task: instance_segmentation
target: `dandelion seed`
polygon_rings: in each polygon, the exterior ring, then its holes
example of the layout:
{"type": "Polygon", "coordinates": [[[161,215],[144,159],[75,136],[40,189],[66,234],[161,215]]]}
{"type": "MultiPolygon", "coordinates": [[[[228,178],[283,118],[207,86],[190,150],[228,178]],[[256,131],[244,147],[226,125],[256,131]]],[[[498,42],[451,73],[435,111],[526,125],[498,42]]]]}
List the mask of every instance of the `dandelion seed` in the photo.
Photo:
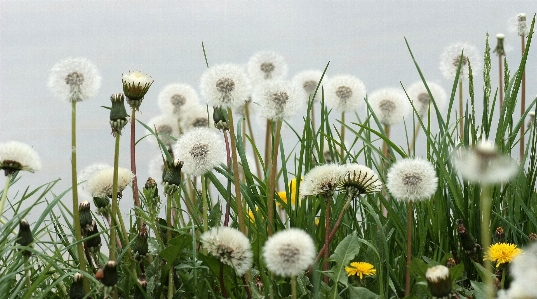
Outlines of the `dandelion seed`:
{"type": "Polygon", "coordinates": [[[365,262],[352,262],[350,265],[345,267],[345,270],[348,276],[351,276],[355,275],[360,277],[361,280],[365,276],[373,276],[376,274],[376,270],[372,264],[365,262]]]}
{"type": "Polygon", "coordinates": [[[350,75],[339,75],[328,80],[325,89],[325,97],[326,105],[330,108],[332,108],[339,112],[349,112],[357,110],[363,102],[366,92],[366,88],[362,81],[355,77],[350,75]]]}
{"type": "MultiPolygon", "coordinates": [[[[101,170],[97,172],[88,180],[86,188],[91,193],[93,197],[97,197],[101,198],[108,197],[112,197],[113,180],[114,172],[114,168],[110,167],[101,170]]],[[[130,170],[125,168],[119,167],[118,170],[118,197],[121,198],[121,194],[128,184],[130,184],[134,176],[130,170]]]]}
{"type": "MultiPolygon", "coordinates": [[[[162,114],[151,119],[146,123],[149,127],[156,131],[160,139],[165,146],[170,147],[174,144],[179,136],[178,127],[178,119],[172,115],[162,114]]],[[[152,136],[148,136],[146,139],[152,144],[159,145],[156,137],[152,136]]],[[[148,131],[146,131],[147,134],[152,134],[148,131]]]]}
{"type": "Polygon", "coordinates": [[[323,165],[317,166],[309,171],[305,176],[303,181],[300,186],[300,193],[302,196],[315,195],[322,195],[326,197],[331,197],[338,186],[340,177],[344,174],[344,170],[342,166],[335,164],[327,164],[323,165]]]}
{"type": "Polygon", "coordinates": [[[171,114],[175,116],[180,118],[184,115],[185,111],[189,110],[191,106],[199,104],[199,98],[198,94],[195,89],[191,86],[187,84],[177,83],[173,84],[170,84],[163,88],[160,92],[158,96],[158,105],[162,113],[171,114]]]}
{"type": "Polygon", "coordinates": [[[208,105],[225,109],[229,108],[234,109],[244,104],[251,92],[251,84],[245,70],[241,66],[230,64],[221,64],[210,68],[204,72],[200,80],[200,89],[202,97],[206,100],[208,105]]]}
{"type": "Polygon", "coordinates": [[[429,161],[418,158],[407,158],[399,161],[392,166],[388,172],[387,179],[387,187],[390,193],[397,199],[403,201],[417,201],[427,199],[431,197],[435,193],[438,186],[438,181],[434,167],[429,161]]]}
{"type": "Polygon", "coordinates": [[[432,295],[436,298],[442,298],[449,295],[451,292],[451,285],[450,274],[449,270],[446,266],[439,265],[428,268],[425,275],[429,289],[432,295]]]}
{"type": "MultiPolygon", "coordinates": [[[[426,115],[430,105],[431,107],[431,114],[435,113],[434,112],[434,107],[432,104],[432,100],[427,90],[423,81],[418,81],[409,86],[407,90],[408,95],[414,106],[417,112],[421,116],[426,115]]],[[[427,82],[427,86],[428,86],[432,96],[439,110],[442,109],[445,104],[446,100],[446,94],[443,88],[438,84],[431,82],[427,82]]]]}
{"type": "Polygon", "coordinates": [[[504,243],[496,243],[491,245],[485,253],[484,260],[489,260],[495,263],[497,268],[504,263],[508,263],[512,262],[515,257],[522,253],[522,249],[518,248],[516,244],[504,243]]]}
{"type": "Polygon", "coordinates": [[[481,67],[477,48],[471,45],[463,43],[457,43],[447,47],[441,56],[440,65],[440,69],[443,75],[448,79],[454,79],[456,75],[459,64],[461,64],[460,78],[461,80],[469,76],[469,63],[471,63],[473,73],[475,74],[479,72],[481,67]]]}
{"type": "Polygon", "coordinates": [[[313,264],[315,256],[315,246],[312,238],[305,231],[295,228],[291,228],[276,233],[268,239],[263,247],[263,256],[268,269],[272,272],[278,275],[288,277],[296,276],[306,270],[309,266],[313,264]]]}
{"type": "Polygon", "coordinates": [[[341,175],[338,180],[338,189],[344,190],[353,197],[363,194],[369,194],[379,192],[382,188],[382,184],[377,174],[371,169],[363,165],[357,164],[347,164],[342,166],[341,175]]]}
{"type": "Polygon", "coordinates": [[[285,78],[287,74],[288,70],[288,66],[283,57],[275,52],[266,51],[264,52],[259,52],[253,55],[250,59],[247,65],[248,73],[253,83],[258,83],[262,81],[270,79],[277,80],[281,80],[285,78]]]}
{"type": "Polygon", "coordinates": [[[301,107],[301,104],[298,89],[295,85],[290,82],[284,81],[270,81],[259,85],[256,87],[252,96],[254,102],[260,105],[262,116],[274,121],[288,119],[296,114],[301,107]]]}
{"type": "Polygon", "coordinates": [[[215,167],[219,165],[226,155],[225,145],[216,131],[206,128],[197,128],[186,133],[180,137],[173,147],[174,155],[175,159],[184,162],[182,170],[185,174],[198,176],[206,173],[210,171],[215,167]]]}
{"type": "MultiPolygon", "coordinates": [[[[299,90],[301,91],[301,97],[306,104],[313,95],[314,95],[319,82],[323,74],[323,72],[315,70],[307,70],[309,71],[304,71],[297,74],[293,77],[292,81],[296,86],[300,86],[299,90]]],[[[319,90],[312,101],[317,102],[321,99],[321,91],[319,87],[319,90]]],[[[327,81],[326,76],[322,80],[327,81]]]]}
{"type": "Polygon", "coordinates": [[[511,299],[537,298],[537,288],[532,287],[537,279],[537,244],[532,244],[519,254],[511,261],[510,268],[510,273],[513,279],[508,290],[500,290],[498,294],[498,298],[511,299]]]}
{"type": "Polygon", "coordinates": [[[96,94],[100,88],[101,84],[101,78],[95,66],[88,60],[84,58],[67,58],[53,66],[48,82],[48,86],[55,96],[63,100],[70,102],[77,102],[82,101],[96,94]]]}
{"type": "Polygon", "coordinates": [[[37,171],[41,169],[41,162],[37,152],[28,145],[24,143],[16,141],[9,141],[4,143],[0,143],[0,170],[4,170],[5,176],[12,174],[21,170],[26,171],[33,172],[37,171]]]}
{"type": "Polygon", "coordinates": [[[382,124],[387,125],[391,125],[403,122],[404,118],[409,112],[409,104],[405,94],[397,89],[391,88],[386,88],[377,91],[370,95],[369,103],[373,112],[382,124]]]}
{"type": "Polygon", "coordinates": [[[234,268],[238,276],[242,276],[251,268],[253,261],[253,255],[250,243],[247,237],[237,229],[226,227],[214,227],[201,235],[201,242],[204,248],[212,255],[218,258],[221,262],[234,268]]]}

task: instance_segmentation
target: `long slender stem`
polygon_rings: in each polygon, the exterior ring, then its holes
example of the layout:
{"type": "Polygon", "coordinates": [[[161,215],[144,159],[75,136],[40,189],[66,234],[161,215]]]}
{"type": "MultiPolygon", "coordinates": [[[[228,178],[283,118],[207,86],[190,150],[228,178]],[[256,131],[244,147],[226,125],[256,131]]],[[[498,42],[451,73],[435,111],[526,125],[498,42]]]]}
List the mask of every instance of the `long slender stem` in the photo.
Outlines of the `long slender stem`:
{"type": "Polygon", "coordinates": [[[28,256],[25,255],[24,258],[25,272],[26,284],[28,291],[30,291],[31,285],[29,269],[28,258],[29,260],[28,256]]]}
{"type": "MultiPolygon", "coordinates": [[[[328,271],[329,269],[328,259],[329,255],[329,243],[330,225],[331,203],[331,198],[326,198],[325,200],[326,206],[325,227],[325,242],[323,247],[325,247],[326,248],[324,252],[324,262],[323,267],[324,271],[328,271]]],[[[325,273],[324,277],[324,281],[327,285],[328,283],[328,277],[325,273]]]]}
{"type": "Polygon", "coordinates": [[[266,123],[266,127],[265,146],[265,170],[264,168],[265,172],[268,168],[270,156],[271,148],[271,141],[272,125],[271,121],[267,119],[266,123]]]}
{"type": "MultiPolygon", "coordinates": [[[[169,243],[172,238],[172,218],[171,214],[172,208],[172,201],[173,193],[167,195],[167,208],[166,212],[168,228],[167,231],[167,245],[171,244],[169,243]]],[[[168,276],[168,299],[172,299],[173,297],[174,290],[173,277],[173,272],[174,268],[173,265],[173,261],[166,261],[170,264],[170,268],[168,276]]]]}
{"type": "MultiPolygon", "coordinates": [[[[137,181],[136,160],[135,144],[136,142],[135,132],[136,114],[136,109],[132,106],[131,117],[131,138],[130,142],[131,166],[131,172],[135,175],[132,182],[133,194],[134,203],[135,207],[140,207],[140,203],[138,187],[137,181]]],[[[141,229],[143,224],[138,210],[136,208],[136,219],[140,221],[139,225],[141,229]]]]}
{"type": "Polygon", "coordinates": [[[228,108],[229,125],[230,129],[231,148],[233,167],[234,180],[235,188],[236,206],[237,210],[237,216],[239,224],[239,229],[242,233],[246,234],[246,229],[244,221],[244,217],[243,206],[240,187],[240,180],[239,175],[237,154],[236,143],[236,137],[234,127],[232,112],[230,108],[228,108]]]}
{"type": "Polygon", "coordinates": [[[296,276],[292,276],[294,277],[291,277],[291,286],[292,294],[292,298],[295,299],[297,298],[296,281],[296,276]]]}
{"type": "Polygon", "coordinates": [[[500,111],[501,111],[503,104],[504,95],[503,92],[504,91],[503,84],[503,74],[502,69],[503,71],[502,55],[498,55],[499,65],[499,107],[500,111]]]}
{"type": "MultiPolygon", "coordinates": [[[[256,144],[255,142],[254,135],[251,123],[250,116],[249,107],[249,103],[245,103],[245,115],[246,121],[248,128],[249,135],[252,141],[252,144],[256,144]]],[[[262,170],[258,155],[254,153],[254,157],[256,165],[256,173],[258,178],[261,178],[262,170]]]]}
{"type": "Polygon", "coordinates": [[[227,292],[225,287],[224,276],[224,266],[222,263],[220,266],[219,276],[219,280],[221,292],[223,297],[226,298],[228,297],[227,292]]]}
{"type": "Polygon", "coordinates": [[[9,187],[10,187],[10,183],[12,176],[12,174],[8,174],[6,177],[6,180],[5,185],[3,191],[2,197],[0,201],[0,220],[2,215],[4,206],[7,199],[7,195],[9,187]]]}
{"type": "MultiPolygon", "coordinates": [[[[117,214],[118,216],[118,204],[117,200],[118,192],[118,174],[119,154],[120,136],[121,136],[118,132],[115,137],[114,167],[113,178],[112,196],[111,211],[111,216],[114,220],[117,214]]],[[[116,225],[110,227],[110,237],[109,260],[116,261],[116,245],[117,223],[113,223],[116,225]]]]}
{"type": "Polygon", "coordinates": [[[276,126],[276,130],[274,138],[273,152],[270,158],[271,163],[269,165],[271,166],[267,192],[268,223],[267,232],[269,237],[273,234],[274,228],[274,207],[275,184],[277,169],[276,169],[278,153],[282,121],[278,119],[276,126]]]}
{"type": "Polygon", "coordinates": [[[412,233],[413,213],[412,202],[411,200],[408,204],[407,217],[407,251],[406,262],[405,285],[405,295],[406,297],[410,295],[411,285],[410,268],[412,252],[412,233]]]}
{"type": "Polygon", "coordinates": [[[341,117],[341,123],[342,121],[341,128],[341,141],[342,143],[340,147],[340,151],[341,161],[345,160],[344,159],[344,150],[345,132],[345,112],[342,112],[341,117]]]}
{"type": "MultiPolygon", "coordinates": [[[[524,71],[522,75],[521,92],[521,116],[524,115],[526,108],[526,75],[525,68],[524,71]]],[[[520,129],[520,161],[522,161],[524,156],[525,142],[524,143],[525,127],[525,122],[522,122],[520,129]]],[[[521,36],[521,46],[522,56],[524,55],[525,49],[525,36],[521,36]]]]}
{"type": "Polygon", "coordinates": [[[205,174],[201,175],[201,188],[203,204],[203,232],[209,231],[208,230],[208,215],[209,211],[207,193],[206,183],[206,179],[205,174]]]}
{"type": "Polygon", "coordinates": [[[460,139],[463,140],[464,134],[464,121],[463,102],[463,86],[462,79],[460,79],[459,82],[459,127],[460,139]]]}
{"type": "MultiPolygon", "coordinates": [[[[223,133],[225,141],[226,148],[227,164],[228,169],[231,169],[231,153],[228,135],[225,131],[223,133]]],[[[229,224],[230,204],[230,200],[227,200],[226,203],[225,213],[224,220],[224,226],[228,226],[229,224]]],[[[231,199],[232,197],[230,185],[230,179],[228,179],[228,198],[231,199]]]]}
{"type": "MultiPolygon", "coordinates": [[[[415,148],[415,146],[417,139],[421,126],[419,122],[416,125],[414,132],[413,138],[411,143],[410,146],[409,150],[409,154],[414,155],[413,153],[415,148]]],[[[420,117],[422,117],[421,115],[420,117]]]]}
{"type": "MultiPolygon", "coordinates": [[[[490,217],[492,202],[489,185],[483,184],[482,189],[480,201],[480,207],[482,215],[481,232],[481,241],[482,247],[485,251],[489,249],[491,243],[490,226],[490,217]]],[[[484,278],[484,283],[486,287],[486,298],[493,298],[493,284],[492,277],[490,276],[493,272],[492,265],[490,261],[485,261],[485,269],[488,271],[484,278]]]]}
{"type": "MultiPolygon", "coordinates": [[[[86,272],[86,264],[83,247],[80,220],[79,210],[78,195],[77,170],[76,153],[76,105],[77,101],[72,101],[72,117],[71,122],[72,130],[71,139],[72,143],[71,150],[72,189],[73,199],[73,218],[74,222],[73,224],[75,231],[75,238],[77,245],[77,253],[79,261],[79,268],[82,273],[86,272]]],[[[89,282],[84,278],[83,282],[86,293],[90,292],[89,286],[89,282]]]]}

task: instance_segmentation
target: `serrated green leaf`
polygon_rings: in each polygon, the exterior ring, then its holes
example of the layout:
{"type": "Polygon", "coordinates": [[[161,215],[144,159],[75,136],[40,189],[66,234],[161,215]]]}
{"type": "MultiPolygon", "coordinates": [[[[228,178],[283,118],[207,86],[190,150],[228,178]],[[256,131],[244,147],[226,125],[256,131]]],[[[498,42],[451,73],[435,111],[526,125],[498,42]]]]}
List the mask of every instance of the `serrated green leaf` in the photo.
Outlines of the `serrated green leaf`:
{"type": "Polygon", "coordinates": [[[170,240],[168,247],[161,251],[159,254],[160,257],[167,261],[173,261],[179,258],[180,254],[183,250],[185,248],[191,245],[192,241],[192,236],[188,235],[185,234],[170,240]]]}
{"type": "Polygon", "coordinates": [[[486,286],[482,282],[472,281],[471,282],[471,286],[473,287],[474,291],[474,298],[477,299],[487,299],[486,292],[486,286]]]}
{"type": "Polygon", "coordinates": [[[381,297],[368,289],[363,287],[350,287],[349,290],[349,294],[351,299],[377,299],[381,297]]]}
{"type": "Polygon", "coordinates": [[[348,277],[344,269],[355,256],[359,253],[360,247],[360,243],[357,236],[355,232],[353,234],[349,235],[342,240],[335,249],[334,254],[328,260],[336,262],[336,264],[327,275],[332,279],[335,283],[331,292],[330,298],[337,298],[338,295],[337,284],[340,283],[346,286],[348,285],[348,277]]]}

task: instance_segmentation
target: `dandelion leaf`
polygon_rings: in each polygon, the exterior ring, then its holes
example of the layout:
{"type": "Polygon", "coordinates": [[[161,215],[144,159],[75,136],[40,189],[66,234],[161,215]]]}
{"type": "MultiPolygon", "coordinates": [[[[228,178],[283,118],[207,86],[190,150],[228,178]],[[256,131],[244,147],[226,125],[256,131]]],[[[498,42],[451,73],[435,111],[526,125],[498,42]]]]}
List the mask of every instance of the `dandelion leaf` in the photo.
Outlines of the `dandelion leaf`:
{"type": "MultiPolygon", "coordinates": [[[[359,253],[360,247],[360,242],[355,232],[354,233],[344,238],[338,245],[333,254],[329,259],[337,264],[327,274],[335,283],[332,292],[335,295],[337,295],[337,284],[340,283],[346,286],[348,285],[348,277],[345,271],[345,266],[349,265],[350,261],[359,253]]],[[[337,298],[332,296],[331,296],[331,298],[337,298]]]]}

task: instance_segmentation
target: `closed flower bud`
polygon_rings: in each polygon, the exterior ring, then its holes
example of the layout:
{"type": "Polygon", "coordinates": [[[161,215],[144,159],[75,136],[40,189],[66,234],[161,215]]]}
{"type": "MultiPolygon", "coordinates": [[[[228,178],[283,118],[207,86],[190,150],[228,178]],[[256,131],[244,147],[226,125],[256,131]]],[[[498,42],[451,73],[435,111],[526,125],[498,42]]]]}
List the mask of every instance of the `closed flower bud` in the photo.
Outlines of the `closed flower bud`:
{"type": "MultiPolygon", "coordinates": [[[[22,246],[31,246],[34,240],[30,226],[28,222],[24,219],[23,218],[20,222],[19,231],[16,241],[16,243],[22,246]]],[[[31,256],[31,252],[27,250],[23,250],[23,254],[27,256],[31,256]]]]}
{"type": "Polygon", "coordinates": [[[90,204],[88,201],[84,201],[79,204],[79,206],[80,224],[82,232],[82,233],[85,237],[87,235],[87,231],[91,229],[92,221],[93,221],[90,209],[90,204]]]}
{"type": "Polygon", "coordinates": [[[96,253],[100,251],[100,248],[102,244],[101,242],[101,238],[98,229],[97,224],[93,219],[91,227],[87,232],[88,239],[86,242],[86,244],[88,248],[91,253],[96,253]]]}
{"type": "Polygon", "coordinates": [[[83,280],[84,278],[82,274],[78,273],[77,272],[74,276],[73,282],[70,287],[69,294],[69,295],[71,299],[80,299],[85,298],[85,293],[83,285],[83,280]]]}
{"type": "Polygon", "coordinates": [[[168,195],[173,193],[178,190],[181,182],[181,170],[183,166],[183,161],[176,160],[172,162],[166,162],[165,172],[163,179],[164,189],[164,193],[168,195]]]}
{"type": "Polygon", "coordinates": [[[147,298],[146,296],[147,286],[147,282],[145,274],[141,274],[137,281],[138,284],[135,286],[134,299],[143,299],[147,298]]]}
{"type": "Polygon", "coordinates": [[[152,196],[154,196],[158,194],[158,187],[156,181],[151,177],[149,177],[146,182],[144,188],[146,190],[150,192],[148,193],[152,196]]]}
{"type": "Polygon", "coordinates": [[[220,130],[229,130],[228,120],[227,113],[223,108],[215,107],[214,108],[213,115],[213,119],[215,127],[216,128],[220,130]]]}
{"type": "Polygon", "coordinates": [[[110,207],[110,200],[107,196],[103,196],[101,197],[93,197],[94,203],[100,213],[107,213],[107,212],[110,207]]]}
{"type": "Polygon", "coordinates": [[[115,261],[108,261],[105,265],[103,271],[103,277],[101,281],[106,287],[112,287],[116,285],[118,281],[117,262],[115,261]]]}
{"type": "Polygon", "coordinates": [[[532,242],[536,242],[537,240],[537,234],[535,233],[530,233],[528,236],[529,241],[532,242]]]}
{"type": "Polygon", "coordinates": [[[133,247],[133,250],[138,258],[138,256],[146,256],[149,250],[148,247],[148,232],[147,225],[144,223],[138,235],[135,240],[133,247]]]}
{"type": "Polygon", "coordinates": [[[451,285],[450,274],[449,269],[445,266],[441,265],[437,265],[428,269],[425,274],[429,289],[434,298],[435,297],[439,298],[447,296],[451,293],[451,285]]]}
{"type": "Polygon", "coordinates": [[[500,33],[496,35],[497,39],[497,45],[494,51],[499,56],[505,56],[504,42],[505,36],[505,35],[500,33]]]}
{"type": "Polygon", "coordinates": [[[131,71],[122,75],[123,90],[126,97],[129,105],[137,110],[141,104],[142,100],[154,81],[150,76],[142,73],[138,71],[131,71]]]}
{"type": "Polygon", "coordinates": [[[457,231],[459,235],[460,239],[460,244],[467,255],[474,255],[481,249],[480,245],[476,243],[476,240],[470,232],[465,227],[462,219],[458,219],[457,222],[457,231]]]}
{"type": "Polygon", "coordinates": [[[124,98],[123,94],[113,94],[111,97],[112,106],[110,112],[110,123],[112,130],[112,135],[116,137],[116,134],[121,134],[121,131],[126,124],[128,123],[129,117],[126,111],[124,103],[124,98]]]}
{"type": "Polygon", "coordinates": [[[494,236],[494,242],[497,243],[501,243],[505,242],[505,232],[503,228],[502,227],[498,227],[495,231],[494,236]]]}

